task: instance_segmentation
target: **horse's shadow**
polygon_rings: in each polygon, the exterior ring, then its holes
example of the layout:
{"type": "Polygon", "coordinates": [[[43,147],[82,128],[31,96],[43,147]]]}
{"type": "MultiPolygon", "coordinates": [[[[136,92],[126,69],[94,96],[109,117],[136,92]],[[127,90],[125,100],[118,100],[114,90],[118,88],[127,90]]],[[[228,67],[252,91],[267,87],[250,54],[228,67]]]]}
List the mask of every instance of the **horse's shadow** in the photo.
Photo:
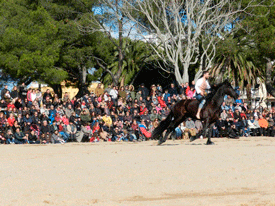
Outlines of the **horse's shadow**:
{"type": "Polygon", "coordinates": [[[189,145],[196,146],[207,145],[204,143],[187,143],[184,145],[189,145]]]}
{"type": "Polygon", "coordinates": [[[157,145],[155,144],[150,146],[163,146],[161,147],[166,146],[177,146],[181,144],[165,144],[157,145]]]}

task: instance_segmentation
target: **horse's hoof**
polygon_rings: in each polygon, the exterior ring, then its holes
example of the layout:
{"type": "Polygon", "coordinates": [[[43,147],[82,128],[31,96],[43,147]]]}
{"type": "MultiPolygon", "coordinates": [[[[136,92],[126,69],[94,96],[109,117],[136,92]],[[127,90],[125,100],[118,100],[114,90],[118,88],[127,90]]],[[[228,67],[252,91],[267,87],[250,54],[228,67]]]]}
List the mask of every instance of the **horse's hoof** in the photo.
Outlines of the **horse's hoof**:
{"type": "Polygon", "coordinates": [[[216,143],[209,141],[211,142],[207,142],[206,145],[214,145],[216,143]]]}
{"type": "Polygon", "coordinates": [[[163,142],[159,140],[157,144],[157,146],[161,145],[163,142]]]}
{"type": "Polygon", "coordinates": [[[190,142],[194,141],[195,139],[196,141],[196,137],[190,137],[190,142]]]}

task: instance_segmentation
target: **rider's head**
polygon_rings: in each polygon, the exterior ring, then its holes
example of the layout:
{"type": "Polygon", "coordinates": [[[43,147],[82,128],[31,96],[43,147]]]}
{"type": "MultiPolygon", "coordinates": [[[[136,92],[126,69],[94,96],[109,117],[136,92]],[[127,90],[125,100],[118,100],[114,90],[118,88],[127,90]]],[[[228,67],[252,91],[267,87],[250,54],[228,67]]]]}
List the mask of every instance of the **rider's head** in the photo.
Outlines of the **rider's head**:
{"type": "Polygon", "coordinates": [[[208,71],[203,71],[203,77],[207,79],[209,79],[210,75],[208,71]]]}

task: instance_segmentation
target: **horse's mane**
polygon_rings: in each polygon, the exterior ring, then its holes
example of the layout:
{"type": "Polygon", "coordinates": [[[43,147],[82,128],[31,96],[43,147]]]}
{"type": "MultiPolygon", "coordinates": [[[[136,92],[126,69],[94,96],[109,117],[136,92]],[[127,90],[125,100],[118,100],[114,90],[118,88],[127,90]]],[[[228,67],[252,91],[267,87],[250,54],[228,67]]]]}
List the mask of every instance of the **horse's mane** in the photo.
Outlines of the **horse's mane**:
{"type": "Polygon", "coordinates": [[[208,102],[211,101],[220,88],[224,85],[229,83],[228,80],[225,80],[224,82],[217,84],[215,84],[211,85],[211,91],[206,97],[206,104],[210,103],[208,102]]]}

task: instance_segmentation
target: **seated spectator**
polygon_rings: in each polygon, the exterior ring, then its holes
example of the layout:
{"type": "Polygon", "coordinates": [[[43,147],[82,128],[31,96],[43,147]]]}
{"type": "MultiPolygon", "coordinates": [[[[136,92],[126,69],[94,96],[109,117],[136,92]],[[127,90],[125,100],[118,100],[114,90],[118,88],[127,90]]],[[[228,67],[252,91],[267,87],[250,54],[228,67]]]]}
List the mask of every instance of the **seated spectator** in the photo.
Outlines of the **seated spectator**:
{"type": "Polygon", "coordinates": [[[87,123],[83,123],[85,124],[81,126],[81,129],[79,135],[79,141],[84,142],[89,142],[91,137],[92,137],[92,131],[90,125],[87,123]]]}
{"type": "Polygon", "coordinates": [[[28,143],[31,144],[40,144],[40,142],[37,135],[34,130],[33,131],[32,129],[30,133],[26,133],[26,134],[28,138],[28,143]]]}
{"type": "Polygon", "coordinates": [[[86,110],[85,109],[81,112],[80,116],[82,123],[85,124],[91,121],[90,113],[86,110]]]}
{"type": "Polygon", "coordinates": [[[55,143],[53,144],[59,143],[64,144],[65,143],[64,139],[63,139],[58,131],[59,130],[55,130],[53,134],[52,135],[52,143],[55,143]]]}
{"type": "Polygon", "coordinates": [[[186,126],[185,132],[189,134],[191,137],[195,137],[196,135],[196,131],[195,124],[191,117],[187,117],[189,118],[185,121],[185,128],[186,126]]]}
{"type": "Polygon", "coordinates": [[[195,88],[192,87],[191,89],[187,91],[186,95],[187,99],[193,99],[194,98],[195,88]]]}
{"type": "Polygon", "coordinates": [[[27,123],[31,123],[30,124],[32,123],[32,119],[29,114],[25,114],[27,115],[24,117],[23,116],[23,121],[27,123]]]}
{"type": "Polygon", "coordinates": [[[225,137],[227,134],[226,129],[225,122],[221,117],[217,120],[216,124],[218,131],[218,136],[221,137],[225,137]]]}
{"type": "Polygon", "coordinates": [[[6,134],[4,135],[6,142],[6,144],[9,144],[14,143],[14,135],[11,129],[8,129],[6,134]]]}
{"type": "Polygon", "coordinates": [[[28,139],[26,135],[21,131],[20,132],[20,128],[16,128],[16,130],[14,134],[14,143],[17,144],[26,144],[28,143],[28,139]]]}
{"type": "Polygon", "coordinates": [[[201,120],[196,120],[195,123],[196,132],[198,133],[202,131],[203,130],[203,126],[201,120]]]}
{"type": "Polygon", "coordinates": [[[59,133],[62,137],[65,142],[67,142],[68,141],[70,137],[67,129],[67,125],[65,125],[62,121],[59,125],[59,133]]]}
{"type": "Polygon", "coordinates": [[[224,122],[228,116],[227,112],[225,111],[227,110],[223,110],[220,117],[221,117],[221,118],[224,122]]]}
{"type": "Polygon", "coordinates": [[[265,136],[267,132],[268,124],[267,120],[261,115],[260,116],[260,117],[258,121],[260,128],[260,134],[261,136],[265,136]]]}
{"type": "Polygon", "coordinates": [[[51,143],[51,133],[50,133],[51,131],[50,126],[46,120],[44,120],[41,127],[41,139],[40,137],[41,143],[45,144],[50,143],[51,143]]]}
{"type": "Polygon", "coordinates": [[[113,141],[119,141],[122,136],[121,135],[120,128],[118,127],[114,127],[111,131],[112,138],[110,139],[113,141]]]}
{"type": "Polygon", "coordinates": [[[243,105],[243,101],[240,97],[240,96],[236,99],[235,103],[238,105],[243,105]]]}
{"type": "Polygon", "coordinates": [[[248,121],[247,121],[245,116],[242,116],[241,123],[241,125],[242,129],[241,127],[242,135],[248,137],[250,134],[250,129],[248,123],[248,121]]]}
{"type": "Polygon", "coordinates": [[[74,109],[73,109],[71,104],[69,104],[67,108],[66,107],[64,111],[65,113],[65,114],[69,119],[74,112],[74,109]]]}
{"type": "Polygon", "coordinates": [[[146,125],[145,120],[141,120],[141,123],[139,124],[139,128],[141,132],[146,138],[150,138],[152,134],[147,130],[147,126],[146,125]]]}
{"type": "Polygon", "coordinates": [[[4,136],[5,135],[0,134],[0,144],[5,144],[6,140],[4,136]]]}
{"type": "Polygon", "coordinates": [[[12,127],[14,124],[14,122],[17,120],[13,117],[15,116],[11,113],[8,119],[7,120],[8,126],[12,127]]]}
{"type": "Polygon", "coordinates": [[[221,108],[223,110],[228,111],[229,109],[229,107],[225,104],[227,103],[223,102],[221,108]]]}
{"type": "Polygon", "coordinates": [[[274,120],[271,112],[266,118],[266,119],[268,122],[268,126],[266,135],[269,136],[273,136],[272,133],[273,135],[273,131],[275,124],[274,125],[274,120]]]}
{"type": "Polygon", "coordinates": [[[76,138],[77,129],[76,125],[72,122],[70,121],[68,126],[67,124],[67,131],[69,135],[69,141],[77,142],[75,141],[77,141],[76,138]]]}
{"type": "Polygon", "coordinates": [[[229,106],[229,111],[232,110],[230,111],[235,112],[235,106],[234,108],[233,103],[230,103],[229,106]]]}

